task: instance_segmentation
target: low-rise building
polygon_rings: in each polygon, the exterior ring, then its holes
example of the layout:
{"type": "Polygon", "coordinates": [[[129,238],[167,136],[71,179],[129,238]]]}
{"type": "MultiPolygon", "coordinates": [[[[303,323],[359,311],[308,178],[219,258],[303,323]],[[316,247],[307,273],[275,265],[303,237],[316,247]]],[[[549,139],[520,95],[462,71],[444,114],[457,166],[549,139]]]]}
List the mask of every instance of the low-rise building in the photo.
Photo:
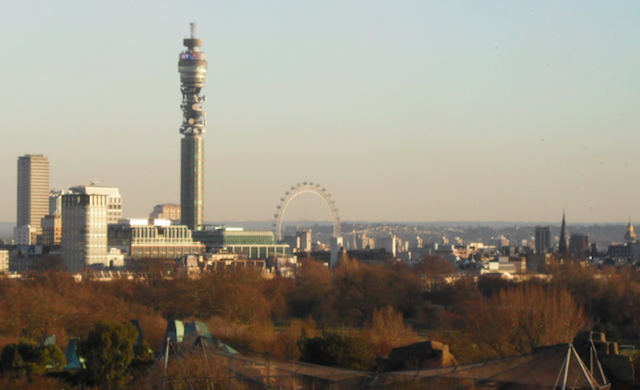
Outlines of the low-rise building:
{"type": "Polygon", "coordinates": [[[277,244],[274,232],[270,231],[246,231],[242,228],[235,228],[219,227],[212,230],[204,230],[194,232],[194,238],[206,245],[207,249],[215,251],[224,249],[231,253],[237,253],[241,259],[265,259],[271,257],[277,257],[288,256],[290,252],[290,248],[288,244],[277,244]]]}
{"type": "Polygon", "coordinates": [[[116,224],[108,225],[108,244],[110,248],[117,248],[133,259],[172,259],[191,254],[200,254],[205,252],[205,245],[193,240],[191,231],[184,225],[171,225],[171,221],[167,220],[125,219],[116,224]]]}

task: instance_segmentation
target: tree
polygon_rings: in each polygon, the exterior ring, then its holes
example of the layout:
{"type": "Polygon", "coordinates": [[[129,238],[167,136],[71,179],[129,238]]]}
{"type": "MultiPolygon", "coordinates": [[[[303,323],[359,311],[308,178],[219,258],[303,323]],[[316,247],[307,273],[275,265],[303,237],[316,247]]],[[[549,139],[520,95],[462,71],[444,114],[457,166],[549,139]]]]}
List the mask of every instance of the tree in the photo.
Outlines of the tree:
{"type": "Polygon", "coordinates": [[[97,385],[102,389],[120,389],[125,386],[129,378],[129,366],[134,357],[134,343],[137,338],[137,330],[129,323],[124,323],[113,321],[101,321],[90,331],[86,339],[82,339],[78,345],[79,355],[85,359],[86,371],[89,381],[97,385]]]}
{"type": "Polygon", "coordinates": [[[51,345],[41,346],[35,341],[31,339],[22,339],[17,343],[9,344],[5,346],[0,354],[0,371],[5,372],[12,372],[20,376],[26,376],[30,378],[34,375],[41,375],[48,371],[61,370],[66,364],[66,360],[64,355],[60,348],[56,345],[51,345]]]}
{"type": "Polygon", "coordinates": [[[288,296],[288,303],[291,309],[292,314],[300,318],[306,318],[311,315],[315,320],[321,324],[333,321],[327,321],[327,317],[335,317],[332,313],[331,303],[332,279],[331,270],[320,261],[308,260],[303,260],[301,269],[295,280],[295,287],[288,296]]]}
{"type": "Polygon", "coordinates": [[[416,342],[420,339],[416,333],[409,326],[405,325],[403,318],[402,313],[395,310],[390,305],[380,310],[375,309],[371,321],[368,325],[368,329],[370,333],[373,346],[373,351],[376,356],[387,356],[393,348],[416,342]]]}
{"type": "Polygon", "coordinates": [[[322,337],[318,337],[301,340],[302,352],[301,361],[316,364],[347,369],[360,370],[371,370],[375,363],[375,357],[367,344],[367,340],[359,333],[327,333],[322,337]]]}
{"type": "Polygon", "coordinates": [[[476,304],[468,306],[466,312],[468,330],[473,339],[478,343],[487,346],[501,356],[506,356],[516,353],[522,354],[531,352],[537,347],[571,341],[579,331],[583,330],[587,327],[588,321],[581,306],[580,307],[567,291],[556,288],[534,284],[530,284],[500,291],[489,298],[485,298],[476,304]]]}
{"type": "Polygon", "coordinates": [[[389,287],[392,276],[388,269],[382,265],[371,265],[361,264],[356,260],[352,260],[345,257],[340,263],[339,267],[335,269],[333,282],[335,290],[335,302],[334,306],[340,313],[342,321],[352,324],[361,325],[372,318],[374,310],[390,305],[393,300],[389,287]]]}

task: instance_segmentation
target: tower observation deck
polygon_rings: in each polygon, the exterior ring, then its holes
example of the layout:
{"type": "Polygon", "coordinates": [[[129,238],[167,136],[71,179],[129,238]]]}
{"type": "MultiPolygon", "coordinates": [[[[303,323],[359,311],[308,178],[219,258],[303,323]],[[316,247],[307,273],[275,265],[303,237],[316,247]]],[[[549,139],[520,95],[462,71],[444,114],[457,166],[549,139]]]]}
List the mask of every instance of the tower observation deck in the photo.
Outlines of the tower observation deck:
{"type": "Polygon", "coordinates": [[[186,50],[180,53],[178,65],[181,83],[183,120],[179,130],[183,136],[181,143],[181,223],[188,226],[192,230],[199,230],[203,229],[204,201],[204,152],[202,136],[205,132],[206,116],[202,103],[206,100],[205,96],[200,96],[200,92],[204,85],[207,68],[206,54],[200,51],[199,47],[202,46],[202,40],[195,37],[195,23],[190,23],[190,38],[182,40],[186,50]]]}

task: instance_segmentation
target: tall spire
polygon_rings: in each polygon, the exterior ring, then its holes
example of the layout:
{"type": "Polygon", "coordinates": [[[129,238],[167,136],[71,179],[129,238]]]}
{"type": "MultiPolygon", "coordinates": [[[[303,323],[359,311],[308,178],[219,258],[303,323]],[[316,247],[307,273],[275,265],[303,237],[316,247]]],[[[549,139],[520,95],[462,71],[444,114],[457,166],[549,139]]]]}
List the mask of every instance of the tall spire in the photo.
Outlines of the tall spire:
{"type": "Polygon", "coordinates": [[[624,237],[624,241],[627,243],[636,243],[637,241],[637,236],[635,232],[634,233],[634,228],[631,222],[630,218],[629,221],[626,232],[624,237]]]}
{"type": "Polygon", "coordinates": [[[563,216],[562,220],[560,236],[559,241],[559,251],[562,255],[563,254],[567,253],[568,247],[568,237],[566,229],[566,225],[565,212],[563,208],[563,216]]]}

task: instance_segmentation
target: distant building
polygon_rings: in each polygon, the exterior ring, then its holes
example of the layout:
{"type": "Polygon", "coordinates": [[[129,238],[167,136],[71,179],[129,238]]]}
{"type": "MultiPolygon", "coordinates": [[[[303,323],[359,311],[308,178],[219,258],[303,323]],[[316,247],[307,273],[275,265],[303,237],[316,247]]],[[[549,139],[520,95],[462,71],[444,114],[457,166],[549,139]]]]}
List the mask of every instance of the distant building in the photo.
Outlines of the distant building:
{"type": "Polygon", "coordinates": [[[524,272],[527,268],[527,261],[525,257],[510,257],[497,257],[493,260],[489,262],[489,266],[488,270],[482,270],[482,273],[492,272],[507,273],[519,273],[524,272]]]}
{"type": "Polygon", "coordinates": [[[292,252],[312,252],[312,229],[304,229],[306,230],[296,232],[296,236],[285,236],[282,241],[283,243],[287,244],[291,248],[292,252]]]}
{"type": "Polygon", "coordinates": [[[397,245],[397,239],[396,237],[392,235],[393,236],[382,237],[378,237],[376,240],[376,248],[380,249],[384,249],[393,256],[395,257],[397,252],[396,247],[397,249],[396,243],[397,245]]]}
{"type": "Polygon", "coordinates": [[[495,246],[498,248],[508,247],[510,243],[510,240],[506,237],[503,235],[501,235],[496,238],[495,246]]]}
{"type": "Polygon", "coordinates": [[[301,235],[297,234],[294,236],[285,236],[282,241],[284,243],[288,245],[292,251],[292,252],[296,252],[300,251],[301,246],[300,241],[300,236],[301,235]]]}
{"type": "Polygon", "coordinates": [[[32,245],[36,243],[35,236],[36,229],[28,225],[23,226],[14,228],[14,245],[32,245]]]}
{"type": "Polygon", "coordinates": [[[552,253],[528,253],[526,256],[526,270],[534,272],[540,272],[545,264],[551,259],[552,253]]]}
{"type": "Polygon", "coordinates": [[[375,248],[375,240],[372,238],[367,236],[367,235],[363,233],[361,234],[357,234],[355,240],[356,244],[356,248],[353,249],[371,249],[375,248]]]}
{"type": "Polygon", "coordinates": [[[107,254],[107,260],[106,265],[111,268],[116,267],[123,267],[125,264],[125,256],[122,252],[122,251],[116,248],[109,248],[109,250],[107,254]]]}
{"type": "Polygon", "coordinates": [[[275,235],[273,231],[246,231],[241,228],[235,228],[219,227],[212,230],[205,230],[197,231],[193,233],[195,239],[205,244],[208,250],[218,251],[224,249],[231,253],[238,253],[241,259],[265,259],[269,257],[277,257],[288,256],[290,252],[290,248],[288,244],[280,244],[276,243],[275,235]]]}
{"type": "Polygon", "coordinates": [[[300,248],[302,251],[309,252],[312,250],[312,230],[310,229],[306,229],[302,231],[297,233],[297,235],[300,239],[300,248]]]}
{"type": "Polygon", "coordinates": [[[569,245],[569,251],[573,256],[580,257],[584,257],[586,253],[590,251],[589,239],[588,235],[580,234],[575,234],[575,233],[570,236],[569,245]]]}
{"type": "Polygon", "coordinates": [[[43,245],[56,246],[61,244],[62,232],[62,219],[60,214],[54,214],[52,215],[46,215],[41,221],[42,230],[42,234],[38,236],[38,244],[43,245]]]}
{"type": "Polygon", "coordinates": [[[51,190],[49,193],[49,215],[57,215],[61,216],[62,204],[62,195],[69,192],[51,190]]]}
{"type": "Polygon", "coordinates": [[[1,272],[5,273],[9,271],[9,261],[10,257],[9,252],[8,250],[0,250],[0,272],[1,272]]]}
{"type": "Polygon", "coordinates": [[[635,242],[633,243],[614,243],[608,246],[606,254],[606,261],[610,261],[614,265],[621,265],[636,264],[640,265],[640,243],[635,242]]]}
{"type": "Polygon", "coordinates": [[[17,175],[17,228],[29,225],[33,230],[33,236],[30,241],[35,242],[35,235],[40,234],[41,230],[41,220],[48,212],[49,174],[49,163],[48,158],[42,155],[26,155],[18,158],[17,175]]]}
{"type": "Polygon", "coordinates": [[[330,255],[329,264],[330,268],[335,268],[340,258],[341,251],[344,251],[343,237],[331,237],[330,248],[330,255]]]}
{"type": "Polygon", "coordinates": [[[535,236],[534,240],[535,244],[535,253],[542,254],[546,253],[554,247],[551,240],[551,226],[537,226],[535,229],[535,236]]]}
{"type": "Polygon", "coordinates": [[[68,271],[72,272],[82,270],[88,267],[103,267],[108,265],[107,260],[107,215],[109,194],[84,193],[75,193],[62,195],[62,224],[61,257],[68,271]]]}
{"type": "Polygon", "coordinates": [[[133,259],[173,259],[192,254],[201,254],[205,252],[205,245],[193,240],[191,231],[184,225],[172,225],[169,220],[124,219],[117,224],[109,224],[108,229],[108,243],[109,247],[117,248],[121,250],[133,259]]]}
{"type": "Polygon", "coordinates": [[[107,224],[113,224],[118,222],[122,217],[122,198],[119,192],[119,189],[114,187],[99,186],[93,183],[87,186],[78,186],[69,188],[70,193],[76,194],[99,195],[105,195],[107,200],[107,211],[106,218],[107,224]]]}
{"type": "Polygon", "coordinates": [[[149,215],[149,219],[163,219],[170,220],[174,222],[179,222],[181,218],[181,206],[177,204],[166,203],[168,204],[162,204],[156,205],[153,209],[152,213],[149,215]]]}
{"type": "Polygon", "coordinates": [[[637,236],[635,232],[634,233],[634,228],[631,222],[631,220],[629,220],[629,221],[626,232],[625,231],[624,242],[627,243],[636,243],[637,241],[637,236]]]}
{"type": "Polygon", "coordinates": [[[50,261],[56,261],[60,254],[59,249],[49,246],[35,245],[23,246],[16,246],[14,250],[9,252],[9,272],[21,272],[33,270],[41,270],[51,264],[50,261]]]}

